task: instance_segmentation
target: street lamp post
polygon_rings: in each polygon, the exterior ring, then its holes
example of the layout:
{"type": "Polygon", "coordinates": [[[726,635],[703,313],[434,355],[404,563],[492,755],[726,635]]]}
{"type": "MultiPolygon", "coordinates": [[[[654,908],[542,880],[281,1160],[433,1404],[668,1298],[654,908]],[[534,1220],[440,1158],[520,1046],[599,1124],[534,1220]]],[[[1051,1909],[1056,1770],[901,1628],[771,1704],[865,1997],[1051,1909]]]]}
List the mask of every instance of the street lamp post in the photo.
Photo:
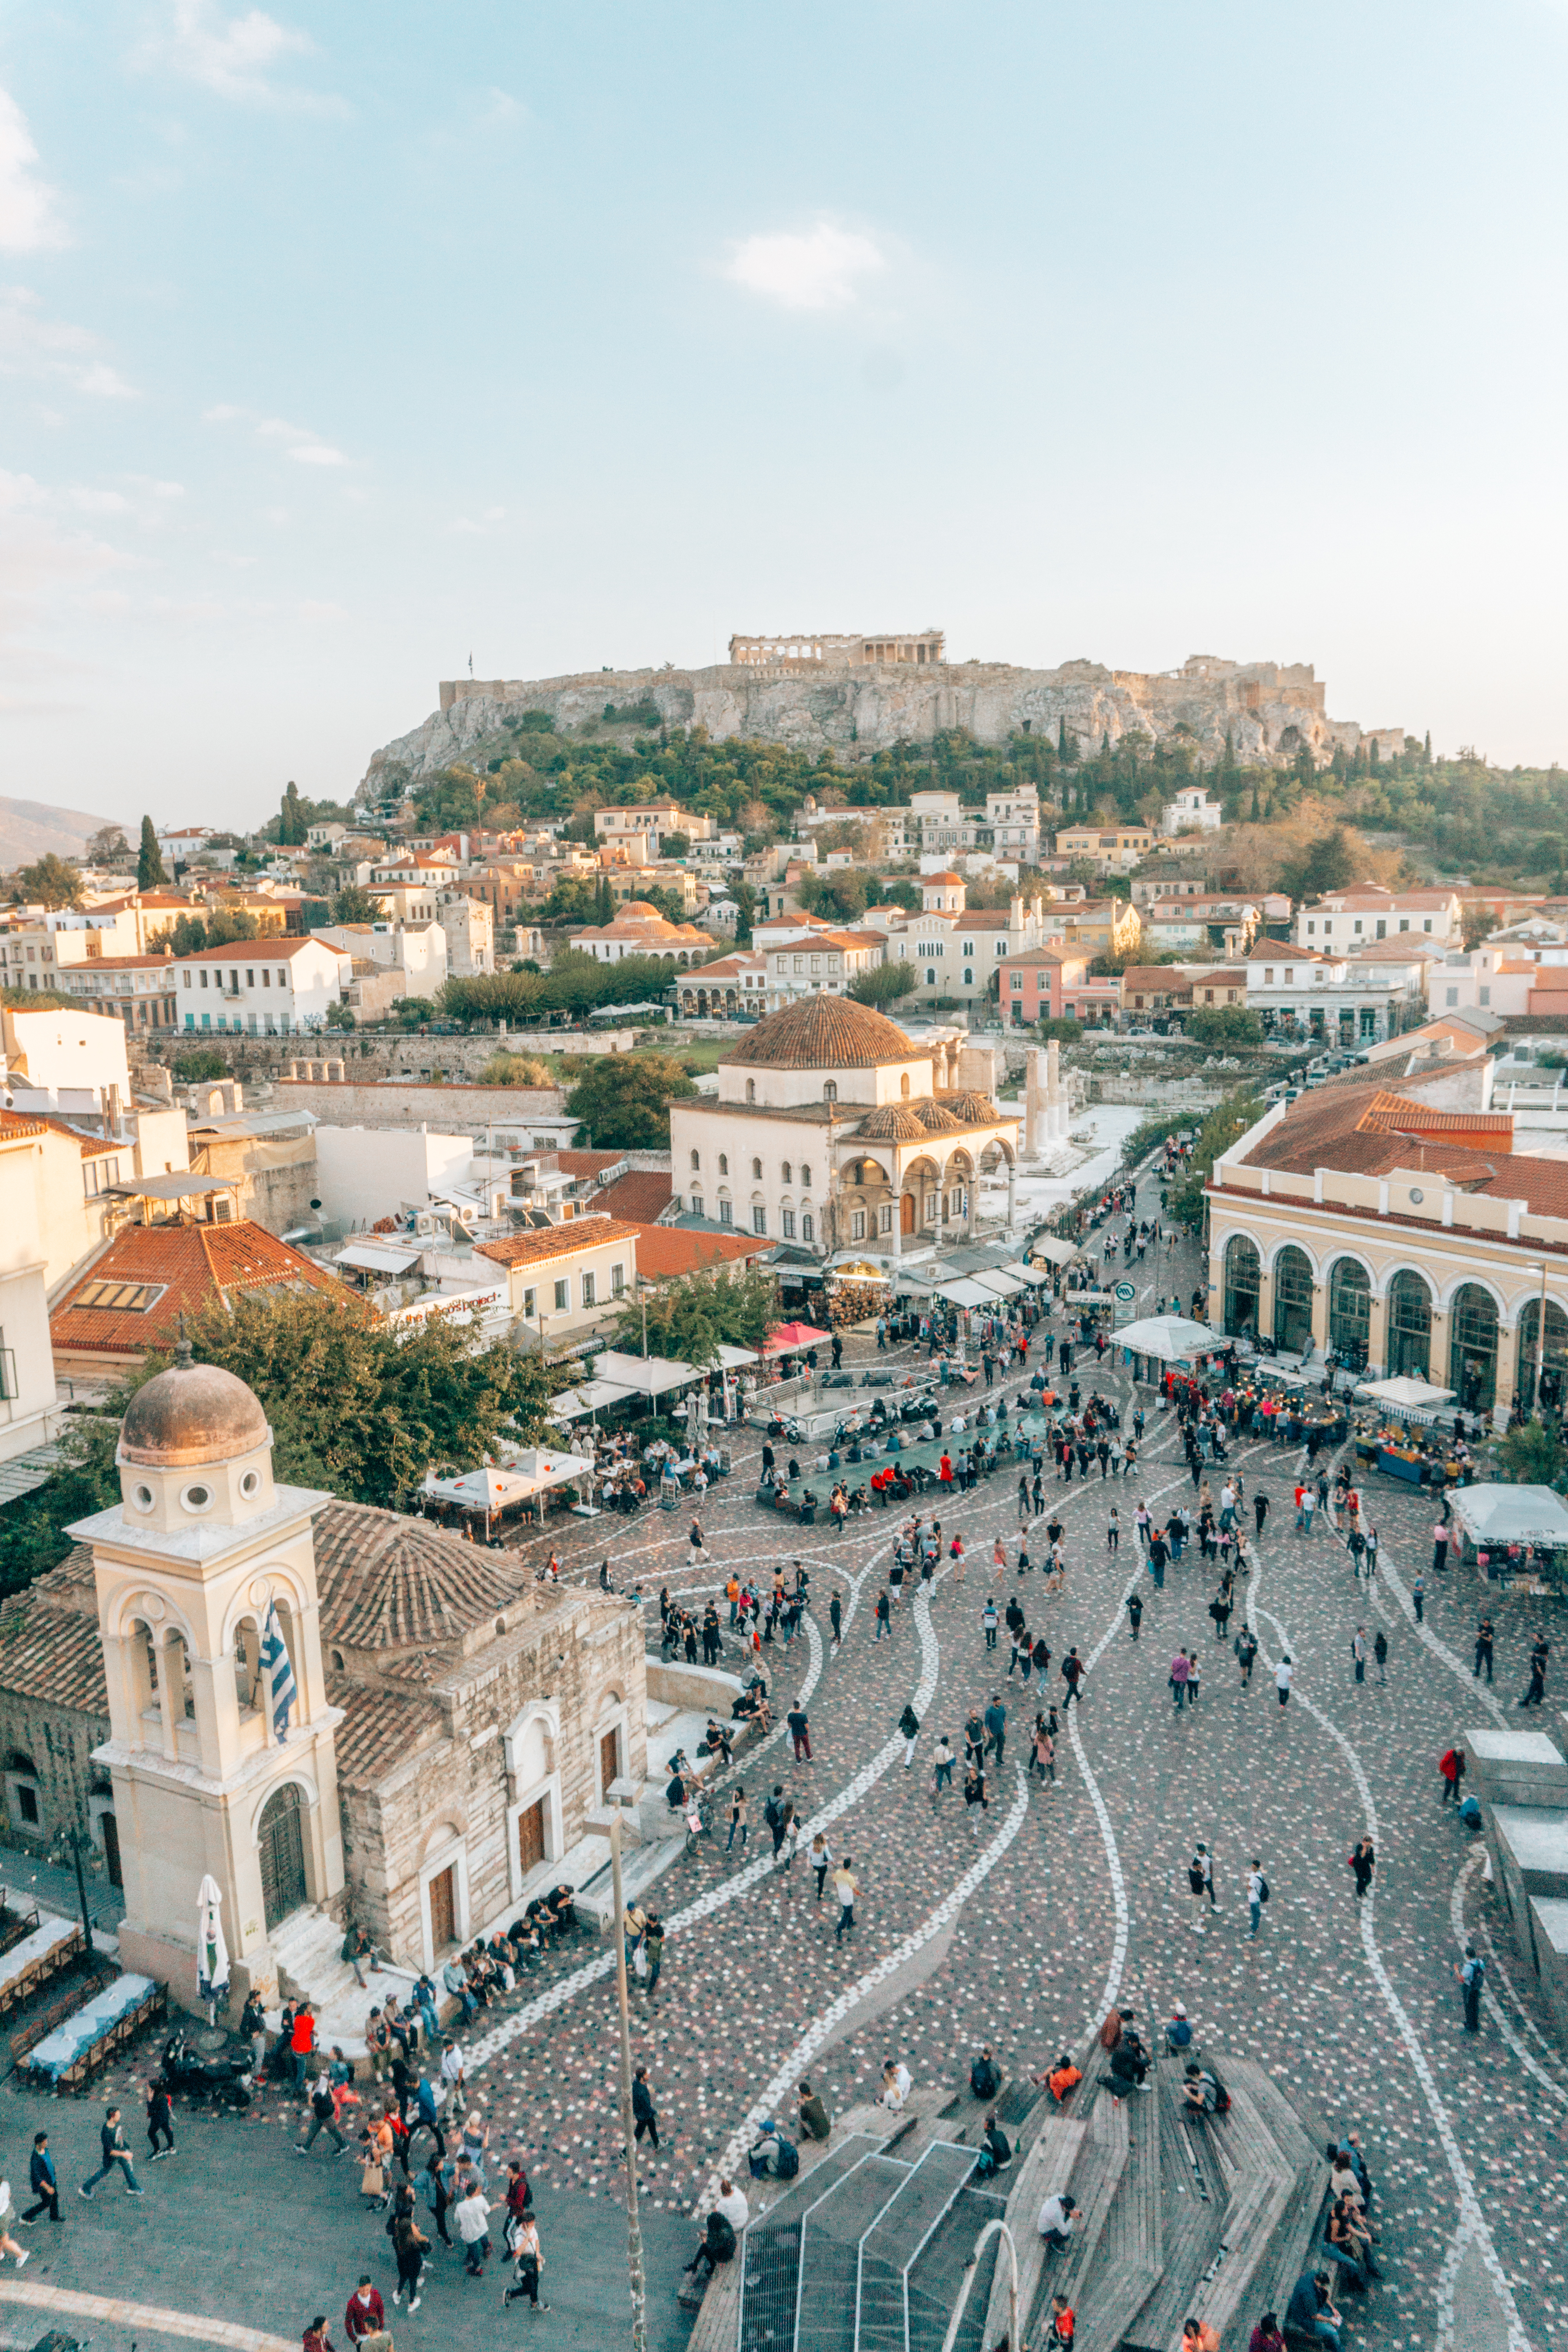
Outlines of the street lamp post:
{"type": "Polygon", "coordinates": [[[616,1945],[619,2042],[620,2101],[627,2189],[628,2260],[633,2319],[632,2335],[633,2352],[647,2352],[646,2289],[638,2211],[637,2152],[634,2119],[621,1853],[620,1809],[617,1804],[611,1824],[611,1848],[615,1915],[612,1930],[616,1945]]]}
{"type": "Polygon", "coordinates": [[[63,1864],[68,1853],[74,1862],[87,1956],[90,1964],[93,1948],[93,1930],[83,1865],[84,1851],[89,1866],[95,1871],[100,1867],[97,1853],[90,1838],[74,1822],[57,1831],[56,1844],[57,1852],[48,1857],[58,1866],[63,1864]]]}

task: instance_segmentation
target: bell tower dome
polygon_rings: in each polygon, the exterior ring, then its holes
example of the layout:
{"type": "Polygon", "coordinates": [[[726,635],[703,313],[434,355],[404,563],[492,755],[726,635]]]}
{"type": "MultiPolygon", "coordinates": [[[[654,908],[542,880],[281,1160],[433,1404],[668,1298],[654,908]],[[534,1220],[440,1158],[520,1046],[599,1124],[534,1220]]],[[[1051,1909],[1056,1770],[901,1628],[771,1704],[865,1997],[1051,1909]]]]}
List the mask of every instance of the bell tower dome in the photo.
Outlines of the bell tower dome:
{"type": "Polygon", "coordinates": [[[121,1502],[68,1530],[92,1549],[111,1733],[93,1757],[112,1776],[127,1906],[120,1943],[124,1964],[168,1980],[174,1996],[194,2009],[199,2005],[196,1941],[199,1885],[209,1875],[219,1884],[232,1994],[278,1998],[270,1937],[293,1912],[330,1906],[344,1881],[333,1735],[342,1712],[327,1704],[321,1643],[311,1517],[331,1496],[274,1481],[271,1431],[260,1401],[244,1381],[216,1365],[197,1363],[183,1340],[174,1363],[135,1392],[122,1421],[117,1457],[121,1502]]]}

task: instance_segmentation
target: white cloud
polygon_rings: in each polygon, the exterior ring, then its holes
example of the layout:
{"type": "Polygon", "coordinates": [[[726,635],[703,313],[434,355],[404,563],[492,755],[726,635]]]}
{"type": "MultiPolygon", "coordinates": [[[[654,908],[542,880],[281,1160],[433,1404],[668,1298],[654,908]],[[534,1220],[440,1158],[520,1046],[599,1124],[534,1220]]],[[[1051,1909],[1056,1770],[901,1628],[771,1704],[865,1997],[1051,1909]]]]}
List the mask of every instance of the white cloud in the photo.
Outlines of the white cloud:
{"type": "Polygon", "coordinates": [[[35,174],[38,155],[23,112],[7,92],[0,89],[0,249],[17,252],[30,251],[65,243],[65,235],[56,215],[54,192],[35,174]]]}
{"type": "Polygon", "coordinates": [[[134,398],[134,390],[100,354],[99,339],[88,330],[46,318],[32,290],[19,287],[0,287],[0,374],[53,379],[89,397],[106,399],[134,398]]]}
{"type": "Polygon", "coordinates": [[[478,518],[459,517],[453,521],[451,528],[457,533],[468,535],[489,535],[504,521],[506,515],[505,507],[494,506],[484,510],[478,518]]]}
{"type": "Polygon", "coordinates": [[[292,58],[315,55],[315,45],[305,32],[282,25],[258,7],[226,17],[213,0],[173,0],[165,33],[153,47],[153,56],[165,58],[178,72],[218,96],[240,102],[312,107],[332,104],[311,94],[277,85],[274,69],[292,58]]]}
{"type": "Polygon", "coordinates": [[[886,268],[885,254],[870,237],[822,219],[808,232],[753,236],[733,244],[723,275],[749,290],[790,310],[826,310],[847,308],[858,299],[860,281],[886,268]]]}
{"type": "Polygon", "coordinates": [[[204,412],[204,421],[214,423],[241,423],[251,426],[258,438],[268,443],[284,445],[282,454],[294,462],[315,467],[331,467],[346,466],[351,462],[347,456],[309,428],[298,426],[279,417],[264,418],[233,404],[220,404],[204,412]]]}

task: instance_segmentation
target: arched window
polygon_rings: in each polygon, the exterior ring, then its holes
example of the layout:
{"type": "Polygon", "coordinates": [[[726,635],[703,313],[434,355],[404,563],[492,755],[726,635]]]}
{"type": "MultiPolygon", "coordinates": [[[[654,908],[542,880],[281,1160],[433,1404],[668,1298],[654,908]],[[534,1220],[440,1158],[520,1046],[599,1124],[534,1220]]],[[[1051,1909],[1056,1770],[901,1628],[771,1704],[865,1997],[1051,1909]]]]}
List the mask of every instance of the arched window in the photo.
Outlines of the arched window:
{"type": "Polygon", "coordinates": [[[761,1180],[763,1172],[763,1165],[760,1158],[752,1158],[752,1172],[754,1180],[761,1180]]]}
{"type": "Polygon", "coordinates": [[[791,1163],[787,1160],[782,1163],[782,1181],[784,1185],[789,1185],[792,1181],[791,1163]]]}
{"type": "Polygon", "coordinates": [[[803,1242],[809,1244],[814,1242],[815,1235],[814,1220],[810,1212],[803,1213],[801,1220],[801,1235],[803,1242]]]}
{"type": "Polygon", "coordinates": [[[1329,1344],[1331,1349],[1350,1349],[1359,1370],[1365,1363],[1369,1343],[1371,1292],[1370,1277],[1357,1260],[1344,1256],[1334,1263],[1330,1275],[1329,1344]]]}
{"type": "Polygon", "coordinates": [[[719,1171],[721,1176],[728,1174],[728,1163],[727,1155],[721,1153],[719,1157],[719,1171]]]}
{"type": "Polygon", "coordinates": [[[1429,1378],[1432,1296],[1426,1282],[1413,1269],[1402,1269],[1394,1276],[1388,1293],[1387,1321],[1388,1370],[1391,1377],[1413,1376],[1429,1378]]]}
{"type": "Polygon", "coordinates": [[[830,1079],[825,1082],[823,1092],[823,1097],[826,1102],[836,1102],[838,1097],[838,1090],[836,1082],[830,1079]]]}
{"type": "Polygon", "coordinates": [[[698,1150],[693,1149],[690,1153],[690,1168],[695,1171],[700,1168],[700,1155],[698,1150]]]}
{"type": "Polygon", "coordinates": [[[905,1072],[900,1078],[900,1097],[905,1099],[909,1098],[910,1092],[910,1083],[909,1075],[905,1072]]]}
{"type": "Polygon", "coordinates": [[[800,1181],[803,1188],[809,1189],[812,1180],[810,1165],[803,1163],[800,1171],[800,1181]]]}
{"type": "MultiPolygon", "coordinates": [[[[1560,1412],[1568,1386],[1568,1315],[1555,1300],[1546,1301],[1545,1337],[1541,1350],[1541,1413],[1560,1412]]],[[[1542,1301],[1537,1296],[1522,1310],[1519,1318],[1516,1393],[1526,1413],[1537,1409],[1536,1384],[1538,1339],[1542,1317],[1542,1301]]]]}
{"type": "Polygon", "coordinates": [[[1490,1293],[1478,1283],[1462,1286],[1451,1307],[1448,1381],[1467,1411],[1489,1412],[1495,1402],[1499,1336],[1497,1306],[1490,1293]]]}
{"type": "Polygon", "coordinates": [[[1249,1236],[1237,1234],[1226,1244],[1224,1264],[1224,1330],[1230,1336],[1257,1331],[1261,1268],[1258,1249],[1249,1236]]]}
{"type": "Polygon", "coordinates": [[[1280,1251],[1275,1265],[1275,1343],[1293,1352],[1300,1350],[1311,1335],[1313,1280],[1310,1263],[1303,1251],[1290,1244],[1280,1251]]]}
{"type": "Polygon", "coordinates": [[[755,1080],[748,1078],[746,1084],[745,1099],[748,1104],[754,1104],[756,1097],[755,1080]]]}
{"type": "Polygon", "coordinates": [[[13,1826],[24,1833],[35,1833],[39,1830],[41,1820],[36,1769],[32,1759],[26,1751],[13,1750],[7,1755],[4,1769],[6,1806],[13,1826]]]}

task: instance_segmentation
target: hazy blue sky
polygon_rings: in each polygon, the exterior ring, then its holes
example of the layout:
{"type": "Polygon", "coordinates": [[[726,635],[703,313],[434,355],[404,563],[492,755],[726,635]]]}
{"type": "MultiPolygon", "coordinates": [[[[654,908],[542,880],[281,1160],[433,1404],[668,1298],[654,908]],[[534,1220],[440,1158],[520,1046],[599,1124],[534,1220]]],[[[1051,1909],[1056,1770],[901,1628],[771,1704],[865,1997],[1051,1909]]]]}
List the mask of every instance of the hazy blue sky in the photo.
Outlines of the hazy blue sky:
{"type": "Polygon", "coordinates": [[[418,722],[471,652],[480,677],[721,658],[731,629],[946,627],[951,656],[1164,668],[1195,651],[1317,663],[1333,712],[1518,761],[1568,757],[1563,681],[1565,0],[1331,5],[555,5],[198,0],[0,0],[0,790],[128,816],[258,819],[290,775],[312,795],[346,795],[376,744],[418,722]]]}

